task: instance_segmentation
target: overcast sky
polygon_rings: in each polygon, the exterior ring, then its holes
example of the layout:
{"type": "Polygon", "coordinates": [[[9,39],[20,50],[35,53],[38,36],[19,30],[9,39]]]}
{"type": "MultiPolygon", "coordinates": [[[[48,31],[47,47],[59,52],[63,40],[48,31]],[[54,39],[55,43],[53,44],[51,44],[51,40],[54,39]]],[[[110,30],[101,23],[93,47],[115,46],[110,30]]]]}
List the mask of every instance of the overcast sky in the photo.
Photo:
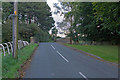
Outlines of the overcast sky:
{"type": "Polygon", "coordinates": [[[59,4],[61,3],[57,1],[59,0],[47,0],[47,3],[51,9],[52,13],[52,16],[55,22],[55,27],[56,25],[57,27],[56,22],[62,22],[64,17],[62,14],[62,16],[59,14],[55,15],[57,14],[54,14],[54,12],[56,9],[57,8],[53,7],[55,2],[56,3],[60,3],[57,5],[62,6],[59,4]]]}
{"type": "MultiPolygon", "coordinates": [[[[51,9],[52,13],[52,16],[55,22],[55,27],[58,29],[58,34],[57,35],[62,37],[66,37],[65,36],[64,34],[59,34],[59,32],[61,32],[63,31],[59,28],[58,28],[56,23],[58,22],[62,22],[63,21],[64,15],[56,14],[53,13],[56,11],[56,8],[52,6],[54,6],[54,3],[58,3],[58,4],[61,8],[60,2],[57,1],[59,0],[47,0],[47,3],[51,9]]],[[[51,30],[49,32],[51,35],[51,30]]]]}

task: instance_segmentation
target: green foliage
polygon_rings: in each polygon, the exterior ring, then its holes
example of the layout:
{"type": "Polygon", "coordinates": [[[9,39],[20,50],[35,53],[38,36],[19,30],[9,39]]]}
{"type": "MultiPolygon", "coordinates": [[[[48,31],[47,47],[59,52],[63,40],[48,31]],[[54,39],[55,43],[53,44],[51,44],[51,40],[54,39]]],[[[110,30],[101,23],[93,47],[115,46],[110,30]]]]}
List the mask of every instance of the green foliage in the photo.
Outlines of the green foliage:
{"type": "Polygon", "coordinates": [[[69,8],[70,6],[71,10],[67,11],[69,12],[65,14],[65,16],[69,21],[70,22],[71,22],[70,34],[68,34],[69,37],[73,37],[71,38],[75,41],[77,41],[77,39],[87,40],[92,41],[107,41],[116,42],[114,43],[118,44],[120,37],[120,22],[119,24],[120,20],[120,17],[118,12],[120,8],[119,5],[120,3],[115,2],[117,3],[108,2],[110,3],[105,2],[101,3],[100,2],[96,2],[90,3],[91,2],[85,3],[76,3],[73,2],[69,3],[64,3],[65,7],[69,8]],[[78,35],[79,33],[79,38],[77,37],[78,35]]]}
{"type": "Polygon", "coordinates": [[[56,40],[56,39],[58,31],[55,26],[52,30],[52,38],[55,42],[56,40]]]}
{"type": "Polygon", "coordinates": [[[30,21],[31,24],[30,18],[31,20],[34,16],[35,20],[35,23],[39,23],[40,25],[39,26],[42,30],[46,31],[50,30],[53,26],[54,22],[53,18],[51,17],[52,15],[50,11],[50,9],[46,2],[34,3],[36,2],[29,2],[25,3],[18,3],[19,14],[23,14],[22,15],[23,18],[21,19],[25,20],[25,19],[29,21],[30,21]],[[27,5],[24,5],[25,4],[27,5]],[[25,16],[26,15],[28,16],[25,16]]]}
{"type": "MultiPolygon", "coordinates": [[[[19,16],[19,19],[21,14],[21,19],[18,20],[26,21],[24,20],[29,21],[30,24],[31,22],[31,18],[32,20],[34,16],[35,23],[40,24],[39,26],[42,30],[47,31],[51,29],[54,25],[53,26],[54,22],[54,21],[52,17],[51,17],[52,15],[50,11],[50,9],[46,2],[37,3],[35,2],[26,2],[28,3],[24,2],[20,2],[19,4],[18,2],[18,18],[19,16]]],[[[3,13],[2,13],[3,15],[3,19],[2,17],[3,21],[3,22],[7,20],[9,18],[7,17],[11,15],[9,14],[13,14],[13,3],[9,2],[4,2],[2,3],[3,9],[3,13]]]]}
{"type": "Polygon", "coordinates": [[[115,2],[115,3],[110,2],[108,3],[93,3],[94,8],[92,9],[96,12],[94,12],[96,20],[96,24],[97,23],[101,25],[101,30],[106,30],[106,31],[109,36],[105,38],[107,39],[108,37],[108,39],[113,41],[117,43],[119,42],[120,36],[119,31],[120,33],[120,25],[119,21],[120,23],[120,18],[119,14],[120,6],[119,8],[120,3],[119,2],[115,2]]]}
{"type": "Polygon", "coordinates": [[[34,37],[33,36],[37,38],[37,41],[42,42],[46,42],[50,40],[49,36],[50,38],[50,36],[48,32],[46,31],[44,31],[37,26],[37,24],[32,23],[28,25],[29,24],[23,24],[25,23],[18,25],[20,26],[19,29],[19,38],[22,38],[20,39],[30,41],[30,37],[34,37]]]}
{"type": "MultiPolygon", "coordinates": [[[[54,22],[54,21],[52,17],[51,17],[52,15],[50,11],[50,9],[46,2],[37,3],[33,2],[29,2],[25,3],[26,2],[22,2],[18,3],[18,16],[19,20],[18,23],[19,21],[18,27],[19,35],[18,33],[19,37],[18,38],[22,40],[25,40],[30,41],[30,37],[32,36],[33,37],[37,37],[38,39],[38,41],[48,41],[50,40],[50,36],[48,32],[54,25],[53,26],[54,22]],[[34,17],[34,22],[31,22],[31,18],[33,20],[34,17]],[[25,23],[28,22],[30,23],[25,23]],[[21,16],[21,20],[20,18],[21,16]]],[[[7,42],[12,40],[12,16],[10,17],[11,14],[13,14],[13,3],[9,2],[4,2],[2,3],[3,9],[3,14],[2,12],[3,18],[2,18],[3,23],[3,27],[1,28],[3,28],[2,32],[4,33],[2,33],[3,39],[2,37],[3,41],[3,42],[7,42]]]]}
{"type": "Polygon", "coordinates": [[[2,4],[2,9],[3,7],[2,16],[2,20],[3,18],[2,22],[3,21],[7,20],[9,15],[12,14],[13,14],[13,3],[11,2],[7,3],[9,2],[5,2],[3,3],[2,4]]]}
{"type": "Polygon", "coordinates": [[[102,45],[98,46],[100,45],[95,46],[87,45],[80,46],[82,45],[76,45],[64,44],[71,47],[76,48],[83,51],[93,54],[100,57],[105,60],[108,61],[118,63],[118,46],[102,45]]]}
{"type": "MultiPolygon", "coordinates": [[[[42,42],[46,42],[50,40],[50,36],[48,32],[46,31],[44,31],[38,27],[38,25],[34,23],[29,24],[25,24],[23,21],[21,24],[19,22],[18,31],[19,35],[18,33],[18,39],[23,40],[30,41],[30,37],[34,37],[33,36],[37,38],[37,41],[42,42]]],[[[9,20],[5,22],[7,23],[5,24],[3,24],[2,34],[3,38],[2,37],[3,40],[1,41],[6,42],[12,41],[12,22],[13,21],[9,20]]]]}
{"type": "Polygon", "coordinates": [[[94,12],[96,19],[97,17],[97,23],[99,19],[100,20],[104,23],[101,24],[106,27],[103,28],[107,28],[111,30],[118,29],[118,28],[120,25],[119,20],[120,22],[120,17],[118,12],[120,8],[120,6],[119,8],[120,3],[115,2],[117,3],[108,2],[110,3],[93,3],[94,8],[92,9],[95,10],[95,14],[94,12]]]}
{"type": "Polygon", "coordinates": [[[2,42],[7,42],[12,41],[12,22],[13,21],[9,20],[5,22],[7,23],[6,24],[2,24],[2,42]]]}
{"type": "Polygon", "coordinates": [[[2,27],[0,25],[0,44],[2,41],[2,27]]]}
{"type": "Polygon", "coordinates": [[[6,54],[6,56],[3,56],[2,54],[2,68],[3,66],[2,71],[2,78],[15,78],[19,77],[18,70],[18,69],[22,68],[21,67],[28,58],[30,57],[34,50],[37,45],[38,44],[32,44],[28,46],[27,46],[21,50],[19,50],[18,54],[18,58],[16,59],[13,58],[12,54],[8,55],[10,54],[6,54]]]}

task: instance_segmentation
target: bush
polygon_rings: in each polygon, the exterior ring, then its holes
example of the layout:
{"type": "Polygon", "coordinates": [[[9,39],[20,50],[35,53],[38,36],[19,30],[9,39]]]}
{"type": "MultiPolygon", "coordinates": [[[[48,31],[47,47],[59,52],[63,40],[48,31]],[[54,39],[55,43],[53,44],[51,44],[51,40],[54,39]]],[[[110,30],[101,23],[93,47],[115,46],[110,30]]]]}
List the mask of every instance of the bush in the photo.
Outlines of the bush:
{"type": "MultiPolygon", "coordinates": [[[[50,41],[50,36],[48,32],[47,31],[43,31],[39,26],[38,28],[38,25],[34,23],[28,24],[27,24],[23,22],[20,24],[19,23],[18,30],[19,35],[18,33],[18,39],[28,41],[30,41],[30,37],[37,37],[37,40],[40,42],[45,42],[50,41]]],[[[7,42],[12,41],[12,21],[11,20],[7,20],[5,24],[1,25],[3,26],[2,29],[2,37],[3,35],[2,40],[3,42],[7,42]]]]}

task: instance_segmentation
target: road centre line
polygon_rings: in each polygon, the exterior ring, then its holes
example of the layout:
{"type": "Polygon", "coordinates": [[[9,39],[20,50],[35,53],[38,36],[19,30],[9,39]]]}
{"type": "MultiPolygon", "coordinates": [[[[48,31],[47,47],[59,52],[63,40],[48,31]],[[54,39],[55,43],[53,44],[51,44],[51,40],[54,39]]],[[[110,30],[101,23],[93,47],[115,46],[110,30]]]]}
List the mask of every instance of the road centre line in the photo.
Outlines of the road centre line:
{"type": "Polygon", "coordinates": [[[51,45],[54,50],[55,50],[54,46],[52,45],[51,45]]]}
{"type": "Polygon", "coordinates": [[[58,54],[67,62],[69,62],[66,58],[57,51],[58,54]]]}
{"type": "Polygon", "coordinates": [[[80,72],[79,73],[80,75],[87,80],[88,80],[88,79],[85,75],[80,72]]]}

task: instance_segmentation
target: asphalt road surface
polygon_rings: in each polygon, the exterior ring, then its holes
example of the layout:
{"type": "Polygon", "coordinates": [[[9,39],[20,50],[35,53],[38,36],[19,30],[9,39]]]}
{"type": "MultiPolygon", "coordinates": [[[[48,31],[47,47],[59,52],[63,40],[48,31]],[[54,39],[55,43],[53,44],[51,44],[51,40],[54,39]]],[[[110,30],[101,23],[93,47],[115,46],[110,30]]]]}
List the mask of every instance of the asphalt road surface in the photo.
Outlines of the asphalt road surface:
{"type": "Polygon", "coordinates": [[[36,51],[35,55],[34,55],[31,63],[29,68],[26,71],[25,78],[85,78],[83,79],[88,80],[90,78],[117,78],[118,76],[118,70],[117,66],[114,66],[108,63],[104,62],[102,62],[93,58],[82,53],[77,52],[66,47],[58,43],[40,43],[38,49],[36,51]]]}

